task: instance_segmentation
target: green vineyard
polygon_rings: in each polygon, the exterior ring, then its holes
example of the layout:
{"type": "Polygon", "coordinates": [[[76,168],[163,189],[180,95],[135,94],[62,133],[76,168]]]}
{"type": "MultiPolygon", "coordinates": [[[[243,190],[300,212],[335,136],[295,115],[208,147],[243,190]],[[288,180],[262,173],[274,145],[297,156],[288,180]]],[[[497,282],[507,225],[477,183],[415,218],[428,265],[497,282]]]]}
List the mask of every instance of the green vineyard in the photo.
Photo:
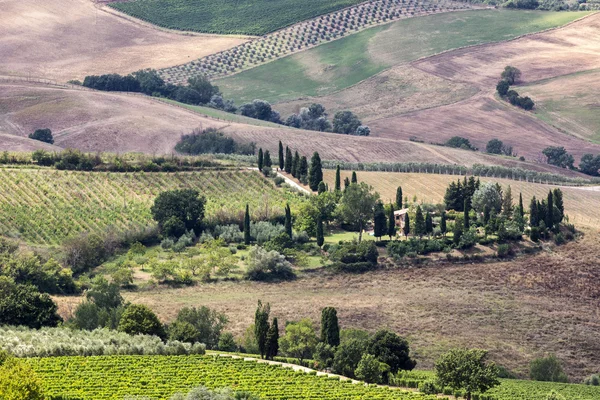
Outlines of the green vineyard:
{"type": "Polygon", "coordinates": [[[228,171],[161,173],[119,173],[62,171],[45,169],[17,169],[1,168],[0,173],[0,235],[21,239],[31,244],[44,245],[58,245],[65,239],[82,232],[102,232],[109,228],[119,232],[153,225],[150,208],[155,197],[162,191],[179,188],[194,188],[207,198],[206,216],[238,215],[248,202],[255,218],[269,217],[275,213],[283,213],[286,201],[295,204],[301,201],[299,196],[276,187],[257,172],[232,170],[228,171]]]}
{"type": "Polygon", "coordinates": [[[97,357],[64,357],[33,359],[26,360],[43,381],[50,396],[69,396],[83,400],[100,399],[122,399],[126,396],[145,396],[155,399],[166,399],[177,392],[185,392],[194,387],[202,385],[211,388],[229,387],[239,391],[249,391],[265,399],[359,400],[433,400],[437,397],[401,390],[355,384],[350,381],[341,381],[336,377],[318,376],[273,365],[217,356],[101,356],[97,357]]]}

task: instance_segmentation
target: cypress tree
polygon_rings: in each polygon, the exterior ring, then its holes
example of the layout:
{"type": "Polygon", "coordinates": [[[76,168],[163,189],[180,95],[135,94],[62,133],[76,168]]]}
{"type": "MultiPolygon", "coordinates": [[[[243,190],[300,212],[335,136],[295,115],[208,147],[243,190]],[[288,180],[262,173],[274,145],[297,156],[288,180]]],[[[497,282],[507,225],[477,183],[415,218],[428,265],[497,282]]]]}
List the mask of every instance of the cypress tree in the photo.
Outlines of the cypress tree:
{"type": "Polygon", "coordinates": [[[284,169],[284,161],[285,163],[284,155],[284,151],[283,146],[281,141],[279,141],[279,151],[278,155],[279,169],[282,170],[284,169]]]}
{"type": "Polygon", "coordinates": [[[353,171],[352,174],[351,183],[356,183],[354,184],[358,183],[357,178],[357,176],[356,171],[353,171]]]}
{"type": "Polygon", "coordinates": [[[511,217],[513,213],[513,205],[512,200],[513,202],[511,186],[509,185],[506,190],[503,197],[502,202],[502,215],[506,217],[507,219],[511,217]]]}
{"type": "Polygon", "coordinates": [[[484,207],[483,220],[484,224],[486,224],[489,222],[490,218],[490,208],[488,204],[487,203],[484,207]]]}
{"type": "Polygon", "coordinates": [[[414,234],[419,236],[421,239],[425,232],[425,222],[421,207],[417,205],[415,216],[415,227],[414,234]]]}
{"type": "Polygon", "coordinates": [[[336,309],[332,307],[326,307],[322,310],[321,323],[321,340],[322,342],[336,348],[340,344],[339,323],[336,309]]]}
{"type": "Polygon", "coordinates": [[[317,191],[319,183],[323,181],[323,176],[321,160],[318,152],[315,152],[311,159],[309,173],[309,185],[312,191],[317,191]]]}
{"type": "Polygon", "coordinates": [[[267,336],[269,329],[269,322],[268,322],[270,311],[270,306],[268,302],[264,307],[262,303],[259,299],[257,308],[255,314],[255,337],[258,345],[261,358],[264,358],[267,352],[267,336]]]}
{"type": "Polygon", "coordinates": [[[530,216],[530,226],[533,227],[537,227],[539,224],[537,205],[537,201],[535,197],[536,196],[533,196],[530,203],[530,208],[529,212],[530,216]]]}
{"type": "Polygon", "coordinates": [[[247,203],[246,208],[244,220],[244,241],[246,245],[249,245],[251,241],[250,230],[250,219],[249,206],[247,203]]]}
{"type": "Polygon", "coordinates": [[[442,211],[440,225],[440,229],[443,236],[445,237],[447,232],[447,221],[446,212],[444,211],[442,211]]]}
{"type": "Polygon", "coordinates": [[[319,216],[317,220],[316,238],[317,246],[322,247],[324,243],[324,239],[323,224],[322,218],[319,216]]]}
{"type": "Polygon", "coordinates": [[[341,180],[340,167],[338,164],[336,168],[335,183],[335,192],[340,192],[341,190],[341,180]]]}
{"type": "Polygon", "coordinates": [[[387,230],[386,222],[387,218],[386,218],[383,204],[381,201],[377,201],[374,208],[374,236],[381,240],[381,237],[386,234],[387,230]]]}
{"type": "Polygon", "coordinates": [[[408,214],[407,212],[404,216],[404,221],[403,232],[406,238],[407,238],[409,233],[410,233],[410,219],[408,214]]]}
{"type": "Polygon", "coordinates": [[[293,177],[299,177],[298,172],[300,161],[300,157],[298,151],[295,151],[294,156],[292,162],[292,166],[291,173],[293,177]]]}
{"type": "Polygon", "coordinates": [[[554,226],[554,214],[553,195],[551,189],[548,193],[547,198],[547,207],[545,219],[546,225],[548,229],[552,230],[554,226]]]}
{"type": "Polygon", "coordinates": [[[395,204],[396,208],[401,209],[402,207],[403,198],[403,194],[401,186],[398,186],[396,192],[396,200],[395,204]]]}
{"type": "Polygon", "coordinates": [[[554,221],[557,223],[561,223],[564,218],[564,210],[563,195],[561,189],[557,188],[553,190],[553,201],[554,205],[559,211],[560,212],[558,221],[554,221]]]}
{"type": "Polygon", "coordinates": [[[262,148],[259,148],[258,157],[258,167],[259,171],[262,171],[264,165],[263,152],[262,148]]]}
{"type": "Polygon", "coordinates": [[[293,162],[292,157],[292,153],[290,149],[286,145],[286,152],[284,169],[287,174],[291,173],[292,169],[292,164],[293,162]]]}
{"type": "Polygon", "coordinates": [[[306,157],[303,155],[300,159],[298,167],[296,172],[300,180],[306,179],[308,176],[308,162],[306,157]]]}
{"type": "Polygon", "coordinates": [[[388,216],[388,220],[387,233],[390,238],[391,241],[396,234],[396,228],[394,210],[394,205],[390,203],[390,210],[388,216]]]}
{"type": "Polygon", "coordinates": [[[453,242],[455,246],[458,246],[460,242],[463,232],[462,224],[458,223],[458,221],[455,221],[453,229],[453,242]]]}
{"type": "Polygon", "coordinates": [[[432,236],[431,235],[433,231],[433,223],[431,214],[428,212],[427,211],[425,218],[425,229],[428,236],[432,236]]]}
{"type": "Polygon", "coordinates": [[[467,198],[466,200],[465,198],[463,207],[464,217],[464,229],[465,231],[469,230],[470,226],[469,215],[469,204],[467,198]]]}
{"type": "Polygon", "coordinates": [[[292,238],[292,220],[290,207],[288,202],[288,204],[286,204],[285,213],[285,231],[291,240],[292,238]]]}
{"type": "Polygon", "coordinates": [[[266,150],[264,153],[264,160],[263,162],[264,166],[268,167],[272,167],[272,161],[271,159],[269,150],[266,150]]]}
{"type": "Polygon", "coordinates": [[[266,338],[266,358],[272,360],[277,356],[279,348],[278,342],[279,338],[278,321],[276,317],[274,317],[271,325],[268,330],[266,338]]]}
{"type": "Polygon", "coordinates": [[[326,192],[327,191],[327,187],[325,183],[322,181],[318,184],[318,188],[317,190],[318,194],[321,194],[326,192]]]}
{"type": "Polygon", "coordinates": [[[521,218],[525,217],[524,216],[524,207],[523,202],[522,193],[519,193],[519,201],[518,212],[521,218]]]}

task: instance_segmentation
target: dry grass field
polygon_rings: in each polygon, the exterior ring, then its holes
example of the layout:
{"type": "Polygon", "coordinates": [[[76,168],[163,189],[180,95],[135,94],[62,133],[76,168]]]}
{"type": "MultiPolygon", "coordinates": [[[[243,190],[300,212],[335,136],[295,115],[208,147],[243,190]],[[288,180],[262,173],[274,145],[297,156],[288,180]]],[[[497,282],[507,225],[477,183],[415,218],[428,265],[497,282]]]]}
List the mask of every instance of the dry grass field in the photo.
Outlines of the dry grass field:
{"type": "MultiPolygon", "coordinates": [[[[204,305],[226,313],[230,320],[227,329],[240,336],[252,322],[257,299],[271,303],[272,314],[282,322],[308,316],[318,325],[321,307],[335,306],[343,328],[363,328],[373,331],[382,327],[390,328],[409,338],[420,368],[428,368],[440,353],[452,346],[465,346],[489,349],[494,360],[524,376],[530,359],[552,352],[565,362],[567,371],[572,378],[580,379],[594,372],[600,360],[599,323],[600,308],[597,300],[600,296],[597,283],[600,277],[597,262],[600,246],[598,235],[590,232],[579,242],[507,262],[427,265],[417,268],[405,265],[400,268],[357,275],[331,275],[324,271],[318,271],[295,281],[276,284],[241,282],[222,282],[183,288],[163,288],[125,293],[126,300],[149,305],[166,321],[172,320],[181,307],[204,305]]],[[[62,312],[68,315],[79,298],[59,298],[62,312]]]]}
{"type": "Polygon", "coordinates": [[[184,63],[234,46],[244,42],[244,38],[239,37],[208,35],[190,35],[159,30],[147,24],[117,15],[116,11],[108,12],[106,6],[96,6],[92,0],[0,0],[0,69],[0,75],[10,75],[40,77],[63,82],[72,79],[83,79],[86,75],[108,73],[128,73],[144,68],[162,68],[184,63]]]}
{"type": "MultiPolygon", "coordinates": [[[[411,199],[415,196],[424,203],[442,203],[446,188],[450,182],[463,177],[448,175],[408,173],[374,172],[358,171],[357,175],[360,182],[364,182],[372,186],[380,195],[383,202],[390,202],[395,200],[396,188],[400,185],[403,189],[403,194],[411,199]]],[[[574,225],[595,228],[600,227],[600,216],[597,211],[600,207],[600,187],[569,187],[565,186],[560,188],[564,193],[564,200],[566,213],[574,225]]],[[[545,198],[549,190],[558,186],[503,179],[481,177],[481,182],[492,181],[500,183],[504,187],[511,186],[514,203],[518,202],[519,192],[523,194],[524,206],[528,207],[531,197],[535,195],[538,199],[545,198]]],[[[330,186],[334,184],[335,178],[335,170],[324,170],[324,179],[330,186]]],[[[351,176],[351,171],[341,171],[342,180],[351,176]]]]}

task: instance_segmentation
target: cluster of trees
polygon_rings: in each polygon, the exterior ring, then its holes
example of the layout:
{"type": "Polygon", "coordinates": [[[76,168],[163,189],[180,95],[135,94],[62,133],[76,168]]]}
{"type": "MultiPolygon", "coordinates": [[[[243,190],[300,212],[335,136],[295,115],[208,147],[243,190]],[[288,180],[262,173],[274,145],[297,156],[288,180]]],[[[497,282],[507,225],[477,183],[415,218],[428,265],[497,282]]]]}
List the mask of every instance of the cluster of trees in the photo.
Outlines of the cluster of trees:
{"type": "Polygon", "coordinates": [[[295,322],[286,322],[285,333],[280,337],[277,318],[273,318],[269,324],[270,306],[259,301],[255,316],[255,322],[252,328],[255,342],[262,358],[272,359],[280,352],[289,357],[296,359],[302,364],[303,360],[314,358],[319,369],[327,369],[342,375],[363,380],[369,383],[387,383],[389,375],[402,370],[412,370],[417,364],[410,356],[410,349],[407,341],[391,331],[381,330],[373,335],[361,330],[340,330],[336,308],[330,307],[322,308],[320,334],[318,336],[311,320],[305,319],[295,322]]]}
{"type": "Polygon", "coordinates": [[[43,142],[51,144],[55,143],[54,142],[53,136],[51,130],[47,128],[43,128],[45,129],[37,129],[27,137],[31,139],[37,140],[43,142]]]}
{"type": "MultiPolygon", "coordinates": [[[[309,163],[306,156],[301,156],[296,150],[292,156],[292,150],[286,145],[285,150],[281,141],[279,141],[278,148],[278,163],[277,165],[280,170],[290,174],[304,184],[308,184],[311,190],[321,192],[327,189],[323,181],[322,162],[318,152],[314,152],[309,163]]],[[[262,168],[271,166],[271,157],[267,149],[263,156],[262,149],[259,149],[258,164],[259,171],[264,169],[262,168]]]]}
{"type": "Polygon", "coordinates": [[[552,232],[559,235],[559,226],[564,218],[564,210],[563,195],[561,190],[557,188],[549,191],[547,197],[540,202],[535,196],[532,197],[529,209],[529,224],[531,228],[530,236],[533,241],[538,241],[540,237],[547,238],[548,233],[552,232]]]}
{"type": "Polygon", "coordinates": [[[500,154],[513,157],[517,155],[513,151],[513,147],[504,144],[501,140],[497,139],[491,139],[486,146],[486,152],[492,154],[500,154]]]}
{"type": "Polygon", "coordinates": [[[527,110],[532,110],[535,104],[532,99],[527,96],[523,97],[519,96],[518,92],[510,89],[510,86],[517,83],[520,79],[521,75],[521,71],[515,67],[510,66],[506,66],[501,75],[501,79],[496,86],[496,90],[500,96],[507,99],[511,104],[527,110]]]}
{"type": "Polygon", "coordinates": [[[254,142],[243,144],[238,143],[232,138],[226,136],[220,131],[214,128],[208,128],[203,130],[198,129],[194,130],[191,134],[183,135],[180,140],[175,146],[175,150],[181,153],[192,155],[205,154],[231,154],[254,155],[256,146],[254,142]]]}
{"type": "Polygon", "coordinates": [[[256,119],[282,124],[280,115],[277,111],[273,110],[271,104],[266,101],[258,99],[256,99],[249,103],[244,104],[240,107],[240,111],[241,115],[256,119]]]}
{"type": "Polygon", "coordinates": [[[307,107],[302,107],[299,113],[290,115],[286,120],[285,124],[291,127],[324,132],[331,132],[350,135],[367,136],[371,133],[368,126],[363,125],[359,118],[355,114],[350,111],[342,111],[336,112],[332,122],[330,122],[324,106],[320,104],[314,103],[307,107]]]}
{"type": "Polygon", "coordinates": [[[469,139],[463,137],[457,136],[453,136],[455,137],[450,138],[444,145],[449,147],[458,148],[465,150],[477,151],[478,149],[471,144],[469,140],[469,139]]]}
{"type": "MultiPolygon", "coordinates": [[[[560,146],[549,146],[542,151],[542,153],[546,158],[546,163],[563,168],[575,170],[573,155],[569,154],[565,148],[560,146]]],[[[581,157],[578,170],[586,175],[595,176],[600,176],[600,155],[596,155],[588,153],[581,157]]]]}

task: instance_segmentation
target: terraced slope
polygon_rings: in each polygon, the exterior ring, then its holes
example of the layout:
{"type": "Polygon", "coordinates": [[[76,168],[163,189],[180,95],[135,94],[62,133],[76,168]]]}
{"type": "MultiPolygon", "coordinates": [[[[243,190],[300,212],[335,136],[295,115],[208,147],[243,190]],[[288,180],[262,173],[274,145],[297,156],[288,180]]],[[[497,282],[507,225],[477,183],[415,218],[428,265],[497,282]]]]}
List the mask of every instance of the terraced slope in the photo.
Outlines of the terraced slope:
{"type": "Polygon", "coordinates": [[[238,216],[248,202],[256,218],[265,214],[282,213],[287,202],[294,205],[301,201],[299,197],[277,189],[257,172],[243,171],[198,172],[190,173],[93,173],[39,169],[18,169],[0,168],[0,234],[21,239],[31,244],[42,245],[58,245],[66,238],[82,232],[101,233],[110,228],[118,232],[153,226],[150,208],[155,197],[162,191],[178,188],[195,188],[207,198],[206,213],[209,217],[217,214],[238,216]]]}

